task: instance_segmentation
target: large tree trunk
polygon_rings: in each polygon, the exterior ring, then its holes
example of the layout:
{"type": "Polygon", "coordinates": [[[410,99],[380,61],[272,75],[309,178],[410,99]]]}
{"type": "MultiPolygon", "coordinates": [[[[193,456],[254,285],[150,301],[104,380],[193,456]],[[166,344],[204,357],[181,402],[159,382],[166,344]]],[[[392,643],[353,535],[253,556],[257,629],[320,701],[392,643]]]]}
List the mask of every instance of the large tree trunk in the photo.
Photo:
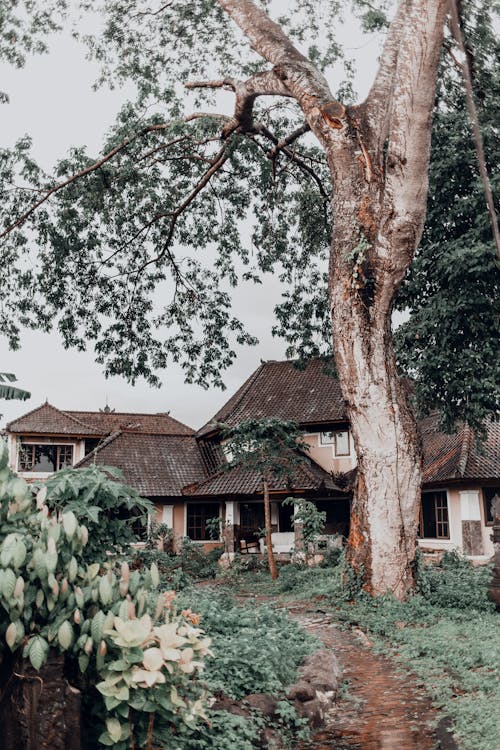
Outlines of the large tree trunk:
{"type": "Polygon", "coordinates": [[[323,140],[334,184],[333,210],[334,216],[329,278],[335,358],[342,391],[348,408],[358,459],[358,468],[351,517],[347,559],[362,577],[366,589],[375,595],[390,592],[403,599],[413,586],[413,564],[415,559],[421,483],[421,455],[416,423],[403,386],[397,375],[390,321],[396,292],[411,262],[422,232],[426,207],[432,107],[445,15],[445,3],[440,0],[420,0],[401,4],[386,41],[381,66],[367,103],[346,109],[347,126],[335,139],[323,140]],[[389,119],[386,111],[389,103],[393,106],[389,119]]]}
{"type": "Polygon", "coordinates": [[[421,236],[426,209],[431,123],[436,80],[448,0],[401,0],[386,39],[374,84],[364,104],[350,108],[335,100],[322,73],[306,58],[253,0],[217,0],[244,32],[254,49],[274,67],[235,86],[236,105],[231,127],[249,128],[254,98],[268,94],[293,97],[301,107],[308,125],[325,150],[333,182],[333,225],[329,280],[335,356],[340,384],[347,404],[358,457],[358,471],[352,513],[348,556],[355,570],[363,574],[365,588],[374,594],[389,592],[402,599],[413,586],[412,564],[415,556],[420,489],[421,464],[416,425],[396,372],[391,333],[391,316],[395,294],[411,262],[421,236]]]}
{"type": "Polygon", "coordinates": [[[279,574],[274,555],[272,544],[272,534],[271,513],[270,504],[269,487],[267,478],[264,478],[263,483],[264,510],[265,518],[265,536],[267,555],[269,568],[272,579],[274,580],[278,578],[279,574]]]}

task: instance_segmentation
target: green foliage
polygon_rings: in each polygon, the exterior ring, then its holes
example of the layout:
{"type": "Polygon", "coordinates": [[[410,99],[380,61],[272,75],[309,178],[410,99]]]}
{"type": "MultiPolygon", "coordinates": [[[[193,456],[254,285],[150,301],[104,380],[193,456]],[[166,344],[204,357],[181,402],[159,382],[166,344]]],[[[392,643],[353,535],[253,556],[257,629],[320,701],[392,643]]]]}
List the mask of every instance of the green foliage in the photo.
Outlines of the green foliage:
{"type": "Polygon", "coordinates": [[[307,654],[315,650],[317,641],[304,633],[303,629],[283,612],[274,610],[267,606],[239,606],[228,595],[212,589],[208,591],[198,590],[195,595],[187,592],[180,596],[180,602],[188,606],[195,606],[200,613],[205,627],[210,634],[215,657],[207,659],[205,678],[210,691],[221,692],[238,699],[252,693],[278,693],[294,681],[296,670],[307,654]]]}
{"type": "MultiPolygon", "coordinates": [[[[404,371],[414,379],[416,400],[422,412],[438,409],[441,414],[443,423],[449,430],[457,420],[466,421],[479,432],[485,417],[500,412],[500,351],[498,346],[500,275],[496,266],[491,231],[464,92],[463,82],[453,63],[449,52],[444,50],[442,60],[433,125],[429,192],[426,223],[419,250],[401,291],[398,305],[400,309],[411,309],[410,319],[397,330],[396,344],[399,361],[404,371]]],[[[471,54],[475,97],[493,193],[500,195],[500,147],[496,129],[499,118],[500,74],[498,63],[500,44],[495,27],[500,16],[497,0],[468,0],[461,4],[465,38],[471,54]]]]}
{"type": "Polygon", "coordinates": [[[444,553],[442,561],[439,565],[423,566],[419,567],[417,583],[418,589],[424,598],[434,605],[447,608],[466,609],[475,609],[486,612],[494,610],[494,603],[488,598],[487,587],[491,577],[491,566],[474,567],[468,560],[454,551],[444,553]]]}
{"type": "Polygon", "coordinates": [[[7,384],[9,383],[16,382],[17,379],[15,375],[11,373],[0,373],[0,399],[10,400],[14,399],[19,400],[26,400],[32,397],[30,393],[26,391],[7,384]]]}
{"type": "Polygon", "coordinates": [[[264,478],[268,479],[293,478],[294,469],[305,461],[305,455],[309,450],[308,444],[304,441],[302,433],[296,423],[278,418],[268,418],[264,419],[247,419],[234,426],[221,425],[224,444],[224,450],[228,460],[227,465],[229,469],[238,466],[248,470],[255,470],[264,478]]]}
{"type": "Polygon", "coordinates": [[[46,480],[47,502],[50,512],[72,512],[78,520],[85,523],[89,531],[89,539],[82,552],[83,559],[89,562],[101,561],[111,554],[115,555],[123,553],[133,541],[138,541],[132,525],[138,522],[146,527],[148,515],[153,513],[153,507],[150,501],[140,497],[137,491],[123,483],[123,476],[119,470],[113,467],[92,466],[87,468],[78,470],[68,469],[57,472],[46,480]]]}
{"type": "Polygon", "coordinates": [[[148,567],[154,562],[158,567],[161,577],[161,587],[166,588],[173,588],[179,591],[192,585],[193,581],[215,578],[220,569],[217,563],[223,551],[220,547],[206,552],[202,547],[186,537],[180,541],[178,550],[162,551],[154,546],[155,533],[152,534],[145,549],[136,550],[131,558],[132,567],[148,567]]]}
{"type": "Polygon", "coordinates": [[[210,711],[209,718],[209,723],[201,723],[195,735],[188,729],[181,728],[175,738],[170,733],[165,736],[166,747],[170,750],[222,750],[256,750],[260,727],[251,717],[239,716],[226,711],[210,711]]]}
{"type": "Polygon", "coordinates": [[[290,505],[295,508],[292,518],[292,524],[298,523],[302,524],[302,534],[307,550],[315,545],[318,536],[322,534],[326,523],[326,512],[319,511],[315,503],[302,498],[297,498],[289,497],[284,500],[283,505],[290,505]]]}
{"type": "Polygon", "coordinates": [[[159,572],[155,564],[143,572],[133,571],[123,562],[117,571],[114,564],[87,563],[83,553],[89,538],[88,528],[80,524],[72,510],[50,514],[47,502],[48,487],[37,489],[18,478],[6,467],[8,454],[6,445],[2,441],[0,448],[0,650],[20,651],[39,670],[53,651],[65,654],[88,678],[87,689],[96,688],[101,698],[94,710],[95,726],[99,727],[98,743],[121,750],[129,750],[131,728],[137,743],[143,746],[157,733],[181,724],[195,731],[197,719],[204,716],[205,696],[198,678],[210,642],[197,626],[198,618],[189,611],[179,614],[174,608],[175,591],[166,595],[159,592],[159,572]],[[155,729],[149,721],[153,714],[155,729]]]}
{"type": "Polygon", "coordinates": [[[25,63],[27,54],[39,54],[47,51],[45,36],[59,29],[59,25],[64,16],[67,5],[66,0],[50,0],[39,3],[32,0],[9,0],[2,3],[0,10],[0,59],[17,67],[22,67],[25,63]]]}

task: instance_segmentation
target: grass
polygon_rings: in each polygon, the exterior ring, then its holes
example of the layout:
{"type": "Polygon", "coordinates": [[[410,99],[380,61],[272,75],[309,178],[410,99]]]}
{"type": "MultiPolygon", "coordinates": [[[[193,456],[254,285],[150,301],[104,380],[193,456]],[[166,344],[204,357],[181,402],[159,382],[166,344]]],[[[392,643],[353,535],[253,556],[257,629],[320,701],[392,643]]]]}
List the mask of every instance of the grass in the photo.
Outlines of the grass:
{"type": "Polygon", "coordinates": [[[421,593],[402,604],[387,596],[374,599],[360,592],[349,600],[341,584],[341,565],[328,568],[300,568],[290,565],[282,569],[280,578],[274,583],[265,572],[241,574],[236,587],[239,594],[270,596],[275,602],[300,599],[321,601],[321,608],[330,610],[341,627],[357,626],[368,632],[375,648],[411,670],[424,685],[440,715],[449,716],[453,722],[453,731],[461,750],[498,750],[500,733],[500,693],[498,679],[498,669],[500,662],[500,618],[487,600],[485,583],[489,576],[489,569],[474,569],[465,561],[453,556],[445,561],[442,569],[421,570],[420,581],[421,593]]]}

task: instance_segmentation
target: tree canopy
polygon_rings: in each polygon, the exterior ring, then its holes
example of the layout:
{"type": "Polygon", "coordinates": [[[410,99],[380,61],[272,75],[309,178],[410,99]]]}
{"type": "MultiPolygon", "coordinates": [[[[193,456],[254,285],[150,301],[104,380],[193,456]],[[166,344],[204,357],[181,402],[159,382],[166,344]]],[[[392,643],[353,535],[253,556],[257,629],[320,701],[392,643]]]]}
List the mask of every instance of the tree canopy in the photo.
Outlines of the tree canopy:
{"type": "MultiPolygon", "coordinates": [[[[447,428],[458,418],[466,419],[477,430],[486,415],[498,413],[500,406],[500,361],[498,339],[500,327],[500,276],[496,263],[491,231],[466,104],[462,78],[456,67],[453,51],[449,43],[443,53],[433,125],[433,139],[430,169],[430,186],[426,223],[420,247],[399,297],[399,307],[410,309],[410,317],[397,331],[396,340],[401,366],[413,378],[420,409],[439,409],[447,428]]],[[[498,3],[479,2],[467,4],[464,27],[473,79],[488,168],[494,194],[500,195],[500,142],[498,136],[498,124],[500,117],[500,43],[492,21],[499,9],[498,3]]]]}
{"type": "MultiPolygon", "coordinates": [[[[21,137],[14,149],[0,149],[0,190],[4,233],[0,248],[1,326],[12,347],[18,346],[22,327],[57,328],[65,345],[85,349],[91,341],[106,373],[159,383],[158,371],[171,360],[182,362],[188,382],[222,385],[224,369],[235,359],[237,345],[256,343],[255,336],[231,310],[236,284],[257,282],[271,272],[283,282],[283,298],[277,302],[274,332],[288,340],[290,356],[306,357],[331,351],[330,310],[326,290],[331,221],[331,185],[324,153],[309,134],[296,103],[290,99],[261,98],[256,101],[253,131],[242,134],[229,116],[210,116],[223,90],[235,91],[238,81],[265,70],[263,60],[254,53],[218,3],[211,0],[153,5],[135,0],[81,4],[85,12],[97,14],[103,24],[102,35],[84,39],[102,69],[101,84],[115,86],[132,81],[137,93],[135,100],[125,102],[98,155],[74,148],[48,175],[32,160],[29,137],[21,137]],[[206,77],[219,83],[216,88],[184,88],[206,77]]],[[[435,119],[428,221],[421,249],[399,302],[412,313],[399,335],[399,362],[415,380],[421,408],[441,408],[448,423],[463,417],[475,425],[498,406],[498,346],[494,345],[497,322],[493,308],[497,292],[488,224],[460,82],[448,50],[444,52],[435,119]]],[[[353,100],[352,68],[338,40],[342,4],[296,0],[283,7],[270,3],[286,33],[326,75],[333,65],[345,65],[345,79],[335,95],[346,104],[353,100]]],[[[494,188],[498,183],[494,122],[498,111],[498,74],[494,62],[498,49],[491,20],[499,17],[497,0],[473,0],[462,5],[466,36],[475,54],[475,85],[494,188]]],[[[25,50],[37,49],[44,41],[17,13],[3,29],[26,29],[15,35],[17,58],[1,46],[0,54],[19,65],[25,50]]],[[[359,1],[353,5],[365,29],[383,28],[387,21],[384,9],[359,1]]],[[[57,25],[63,3],[56,3],[37,26],[40,33],[57,25]]]]}

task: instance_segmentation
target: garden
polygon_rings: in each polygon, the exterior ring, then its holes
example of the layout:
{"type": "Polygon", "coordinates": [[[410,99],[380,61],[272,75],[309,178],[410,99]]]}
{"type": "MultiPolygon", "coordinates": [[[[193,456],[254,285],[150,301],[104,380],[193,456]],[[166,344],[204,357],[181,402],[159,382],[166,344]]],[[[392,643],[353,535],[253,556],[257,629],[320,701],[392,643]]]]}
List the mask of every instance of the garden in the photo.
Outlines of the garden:
{"type": "MultiPolygon", "coordinates": [[[[431,700],[434,720],[444,719],[459,750],[496,750],[500,723],[497,674],[500,651],[497,614],[487,597],[488,567],[475,568],[455,554],[446,555],[439,566],[428,567],[419,561],[418,592],[403,604],[389,597],[369,598],[346,569],[341,550],[332,550],[317,567],[308,566],[307,560],[281,566],[279,579],[271,579],[266,562],[253,555],[237,557],[228,568],[219,564],[220,551],[206,553],[186,539],[178,554],[171,551],[169,529],[158,527],[144,550],[131,548],[131,521],[150,507],[114,473],[96,468],[60,472],[42,486],[27,483],[9,471],[4,447],[0,461],[0,713],[7,750],[18,749],[30,716],[41,745],[52,731],[53,747],[74,747],[67,738],[81,730],[81,750],[157,748],[180,750],[280,748],[314,747],[314,733],[289,696],[301,664],[321,647],[321,628],[314,632],[287,611],[324,614],[334,631],[361,635],[358,646],[383,655],[415,677],[431,700]],[[39,712],[48,669],[55,667],[78,698],[70,721],[48,707],[46,716],[39,712]],[[273,697],[272,713],[261,709],[262,696],[273,697]]],[[[344,679],[337,697],[340,705],[353,705],[352,685],[344,679]]],[[[312,535],[317,529],[316,521],[309,526],[312,535]]]]}

